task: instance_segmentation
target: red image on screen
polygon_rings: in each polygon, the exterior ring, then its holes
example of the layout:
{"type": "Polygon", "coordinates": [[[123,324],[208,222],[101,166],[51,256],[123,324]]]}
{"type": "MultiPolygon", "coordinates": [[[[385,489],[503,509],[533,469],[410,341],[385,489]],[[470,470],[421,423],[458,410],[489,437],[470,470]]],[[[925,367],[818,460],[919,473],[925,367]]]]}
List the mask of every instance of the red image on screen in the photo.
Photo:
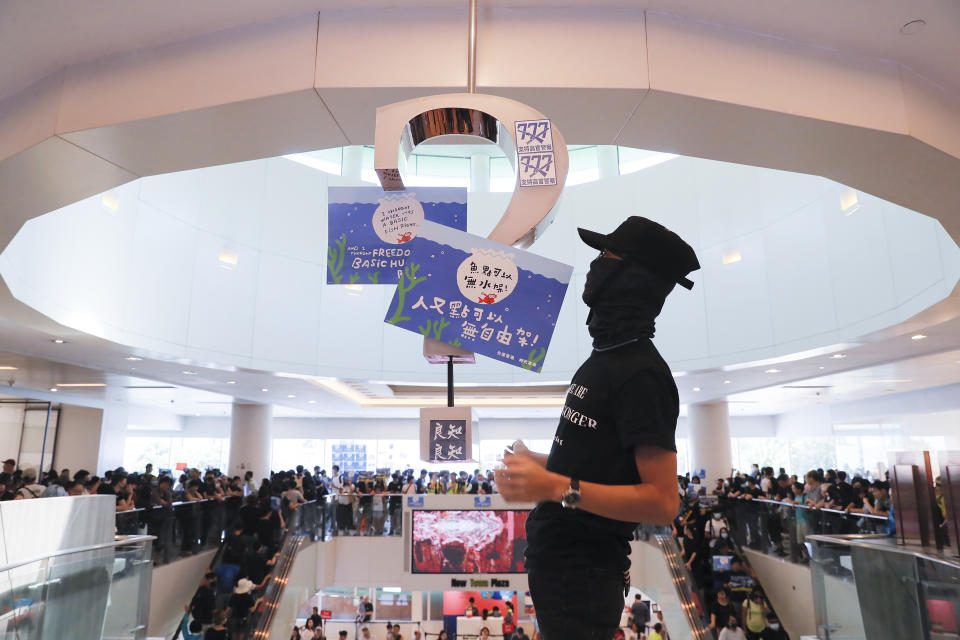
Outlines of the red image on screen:
{"type": "Polygon", "coordinates": [[[524,552],[526,548],[525,525],[529,512],[504,510],[413,510],[412,515],[412,573],[525,573],[524,552]]]}

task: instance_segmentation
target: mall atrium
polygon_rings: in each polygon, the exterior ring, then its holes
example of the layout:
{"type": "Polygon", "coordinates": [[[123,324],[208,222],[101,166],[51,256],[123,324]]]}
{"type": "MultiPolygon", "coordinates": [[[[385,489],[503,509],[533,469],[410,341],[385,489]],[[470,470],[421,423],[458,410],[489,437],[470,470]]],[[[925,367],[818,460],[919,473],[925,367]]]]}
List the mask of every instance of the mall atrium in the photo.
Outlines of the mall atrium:
{"type": "Polygon", "coordinates": [[[717,592],[731,588],[735,604],[762,590],[763,638],[828,639],[960,638],[960,41],[960,6],[938,0],[807,2],[436,0],[206,0],[12,0],[0,3],[0,366],[6,386],[0,399],[0,486],[0,638],[213,638],[225,626],[234,638],[484,638],[532,638],[540,630],[523,563],[530,503],[506,502],[491,475],[515,440],[550,453],[572,377],[594,350],[581,293],[597,251],[580,240],[578,227],[609,233],[630,216],[644,216],[672,230],[693,247],[701,267],[666,300],[652,340],[672,372],[681,404],[675,439],[682,512],[672,528],[642,524],[634,531],[622,637],[715,639],[717,592]],[[514,316],[543,329],[541,343],[515,323],[486,345],[465,349],[470,316],[431,325],[401,317],[404,295],[419,281],[402,254],[445,271],[429,240],[451,251],[511,251],[522,271],[561,286],[560,295],[514,297],[514,316]],[[425,235],[386,240],[374,274],[340,231],[374,234],[343,217],[390,206],[396,191],[415,199],[425,235]],[[553,186],[525,183],[530,161],[519,121],[550,124],[553,186]],[[433,456],[427,418],[449,407],[461,410],[467,435],[459,457],[433,456]],[[730,543],[702,539],[709,511],[723,517],[730,543]],[[811,469],[826,501],[791,501],[793,482],[809,497],[811,469]],[[513,338],[536,347],[522,363],[500,352],[513,338]],[[852,482],[867,491],[837,504],[827,489],[852,482]],[[452,205],[454,223],[440,224],[436,204],[452,205]],[[629,607],[646,601],[648,627],[629,607]],[[694,560],[685,524],[702,551],[694,560]]]}

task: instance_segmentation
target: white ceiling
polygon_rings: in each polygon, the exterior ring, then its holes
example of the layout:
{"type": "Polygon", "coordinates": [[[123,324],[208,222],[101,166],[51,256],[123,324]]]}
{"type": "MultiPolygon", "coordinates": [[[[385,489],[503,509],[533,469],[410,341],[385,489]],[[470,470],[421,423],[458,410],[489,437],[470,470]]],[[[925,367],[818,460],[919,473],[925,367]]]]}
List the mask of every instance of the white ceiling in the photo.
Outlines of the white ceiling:
{"type": "MultiPolygon", "coordinates": [[[[268,21],[318,12],[339,10],[370,11],[387,8],[452,8],[450,0],[423,0],[403,3],[396,0],[207,0],[199,3],[192,0],[10,0],[0,3],[0,60],[16,62],[0,66],[0,100],[65,67],[128,51],[171,43],[268,21]]],[[[960,26],[960,4],[942,0],[845,0],[808,0],[804,2],[732,0],[648,0],[643,4],[628,0],[592,0],[588,2],[569,0],[480,0],[481,10],[531,7],[548,11],[560,8],[621,9],[657,11],[861,55],[897,61],[947,88],[960,89],[960,38],[955,37],[960,26]],[[923,18],[927,25],[914,35],[903,35],[898,31],[906,22],[923,18]]],[[[483,46],[481,15],[479,46],[483,46]]]]}

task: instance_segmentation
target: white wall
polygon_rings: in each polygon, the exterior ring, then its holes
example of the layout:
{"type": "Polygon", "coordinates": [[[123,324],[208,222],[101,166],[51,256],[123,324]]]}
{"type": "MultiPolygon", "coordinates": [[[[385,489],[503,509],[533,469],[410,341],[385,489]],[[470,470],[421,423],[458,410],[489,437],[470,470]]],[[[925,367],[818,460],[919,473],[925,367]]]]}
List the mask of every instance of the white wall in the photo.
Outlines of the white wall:
{"type": "Polygon", "coordinates": [[[0,441],[2,448],[0,452],[0,458],[5,459],[10,458],[17,459],[19,450],[23,425],[24,404],[0,404],[0,441]]]}
{"type": "Polygon", "coordinates": [[[174,563],[154,567],[152,572],[151,593],[147,636],[154,637],[170,638],[178,627],[184,613],[183,606],[189,603],[202,577],[207,570],[216,552],[212,551],[204,551],[194,556],[178,559],[174,563]]]}
{"type": "MultiPolygon", "coordinates": [[[[384,325],[382,318],[393,288],[368,286],[357,296],[325,284],[326,186],[351,183],[278,157],[145,178],[114,189],[120,204],[114,213],[95,196],[28,222],[3,253],[2,274],[14,296],[61,323],[123,344],[198,361],[284,372],[369,379],[420,380],[433,371],[419,354],[420,336],[384,325]],[[223,248],[238,254],[236,269],[224,270],[217,260],[223,248]],[[63,264],[69,264],[73,278],[62,279],[63,264]]],[[[847,188],[824,178],[692,158],[678,158],[646,170],[566,189],[554,223],[531,250],[574,265],[574,277],[557,329],[543,374],[509,370],[484,357],[461,374],[464,381],[567,381],[591,347],[582,328],[584,307],[578,300],[584,274],[594,253],[575,237],[578,224],[608,232],[629,214],[642,213],[674,229],[697,249],[703,269],[692,276],[697,285],[692,292],[678,289],[670,298],[658,323],[657,343],[674,369],[689,370],[759,359],[846,341],[901,321],[950,294],[960,272],[960,251],[935,220],[860,192],[857,213],[845,215],[839,203],[847,188]],[[723,266],[722,257],[737,250],[741,261],[723,266]]],[[[510,194],[470,193],[470,232],[485,234],[493,227],[510,194]]]]}
{"type": "MultiPolygon", "coordinates": [[[[751,567],[756,572],[757,577],[788,635],[793,638],[798,638],[802,635],[815,636],[817,632],[814,614],[813,594],[810,570],[808,566],[793,563],[746,548],[747,559],[751,567]]],[[[855,608],[859,609],[858,605],[854,603],[855,608]]]]}
{"type": "Polygon", "coordinates": [[[73,473],[80,469],[85,469],[93,473],[97,473],[101,428],[104,412],[100,409],[61,404],[54,462],[54,468],[58,470],[66,468],[73,473]]]}

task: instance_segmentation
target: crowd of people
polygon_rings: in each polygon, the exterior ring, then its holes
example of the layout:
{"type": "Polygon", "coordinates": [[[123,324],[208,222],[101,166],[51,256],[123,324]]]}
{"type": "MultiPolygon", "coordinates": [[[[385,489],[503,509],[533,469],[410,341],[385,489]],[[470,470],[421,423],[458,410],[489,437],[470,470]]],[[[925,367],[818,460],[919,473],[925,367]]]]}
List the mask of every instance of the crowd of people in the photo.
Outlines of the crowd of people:
{"type": "Polygon", "coordinates": [[[810,513],[820,509],[830,509],[847,514],[866,514],[886,518],[892,514],[888,482],[881,480],[873,480],[857,475],[850,481],[844,471],[813,469],[801,477],[754,464],[748,472],[732,471],[729,477],[716,479],[714,487],[709,489],[698,476],[677,476],[682,506],[673,526],[686,568],[694,582],[699,599],[705,603],[709,626],[719,640],[779,640],[787,637],[777,617],[735,540],[734,526],[742,527],[741,541],[746,546],[785,556],[781,510],[775,508],[764,513],[758,510],[746,513],[735,510],[739,503],[762,499],[788,507],[804,507],[787,511],[795,520],[797,540],[801,543],[812,530],[810,513]],[[742,523],[730,522],[734,513],[741,513],[742,523]]]}

